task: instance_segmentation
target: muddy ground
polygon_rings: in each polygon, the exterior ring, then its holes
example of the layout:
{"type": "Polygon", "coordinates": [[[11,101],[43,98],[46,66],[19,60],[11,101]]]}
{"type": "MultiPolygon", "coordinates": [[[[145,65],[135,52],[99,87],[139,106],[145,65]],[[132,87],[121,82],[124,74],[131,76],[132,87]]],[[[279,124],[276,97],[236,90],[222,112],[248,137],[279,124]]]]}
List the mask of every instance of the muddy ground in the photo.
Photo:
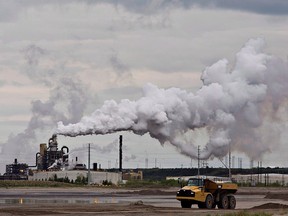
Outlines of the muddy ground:
{"type": "Polygon", "coordinates": [[[241,211],[270,213],[276,215],[288,215],[288,190],[281,188],[240,188],[236,195],[237,205],[235,210],[226,210],[216,209],[212,210],[198,209],[195,205],[190,209],[181,209],[180,202],[175,199],[175,195],[178,188],[146,189],[139,189],[103,188],[92,187],[90,188],[6,188],[0,189],[0,216],[17,215],[43,215],[47,216],[58,215],[68,216],[75,215],[139,215],[147,216],[162,215],[214,215],[222,215],[226,213],[237,212],[241,211]]]}

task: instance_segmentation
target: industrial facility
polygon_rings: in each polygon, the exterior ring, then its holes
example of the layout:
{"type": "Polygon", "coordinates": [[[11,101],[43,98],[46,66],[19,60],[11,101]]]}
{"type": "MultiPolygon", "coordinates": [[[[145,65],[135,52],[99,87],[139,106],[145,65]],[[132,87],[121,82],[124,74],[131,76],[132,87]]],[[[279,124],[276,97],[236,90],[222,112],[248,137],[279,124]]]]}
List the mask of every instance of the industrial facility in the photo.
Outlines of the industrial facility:
{"type": "Polygon", "coordinates": [[[122,135],[120,135],[119,140],[119,170],[112,172],[103,171],[97,163],[93,162],[93,166],[90,170],[90,146],[89,144],[88,166],[87,168],[86,164],[78,163],[78,158],[76,157],[76,164],[69,164],[69,149],[66,145],[58,149],[57,135],[53,134],[51,138],[48,140],[48,144],[44,143],[40,143],[40,151],[36,153],[36,166],[28,166],[28,164],[22,163],[18,163],[16,158],[13,164],[6,165],[6,171],[3,176],[0,176],[0,180],[34,180],[45,181],[52,180],[56,178],[62,179],[67,179],[71,182],[75,182],[78,178],[84,178],[88,180],[87,184],[103,184],[103,182],[108,182],[113,184],[117,184],[122,181],[122,135]]]}
{"type": "Polygon", "coordinates": [[[37,170],[45,171],[52,170],[59,170],[68,168],[69,164],[68,156],[69,150],[68,146],[63,146],[59,151],[58,148],[57,135],[53,134],[53,136],[49,139],[48,143],[48,147],[47,149],[47,144],[43,143],[44,144],[40,144],[40,152],[37,152],[36,156],[37,170]]]}
{"type": "Polygon", "coordinates": [[[5,171],[4,175],[0,176],[0,180],[28,180],[29,170],[29,166],[25,163],[18,163],[17,158],[16,160],[15,158],[14,163],[6,165],[6,173],[5,171]]]}
{"type": "MultiPolygon", "coordinates": [[[[53,134],[47,143],[41,143],[39,146],[39,152],[36,152],[35,165],[31,166],[25,163],[19,163],[17,159],[14,159],[14,163],[6,165],[6,171],[4,175],[0,176],[0,180],[20,180],[53,181],[61,179],[64,179],[68,182],[76,182],[80,179],[87,184],[94,184],[99,185],[108,183],[116,185],[120,183],[124,183],[131,180],[141,180],[145,179],[150,180],[176,179],[180,176],[184,178],[195,175],[199,172],[199,168],[163,169],[156,168],[148,169],[123,169],[122,164],[122,145],[123,138],[121,134],[119,137],[119,167],[115,169],[111,169],[105,170],[101,169],[101,165],[90,159],[90,143],[88,146],[88,163],[86,164],[78,162],[78,156],[74,161],[69,158],[69,148],[66,146],[59,146],[57,140],[57,135],[53,134]],[[90,164],[92,165],[90,169],[90,164]]],[[[261,184],[265,186],[273,184],[288,185],[288,170],[284,168],[280,169],[263,168],[261,163],[258,162],[258,168],[243,169],[241,165],[238,169],[233,166],[231,178],[242,185],[250,185],[252,186],[261,184]]],[[[211,168],[206,166],[201,168],[201,174],[206,176],[210,175],[221,176],[227,176],[227,168],[211,168]]]]}

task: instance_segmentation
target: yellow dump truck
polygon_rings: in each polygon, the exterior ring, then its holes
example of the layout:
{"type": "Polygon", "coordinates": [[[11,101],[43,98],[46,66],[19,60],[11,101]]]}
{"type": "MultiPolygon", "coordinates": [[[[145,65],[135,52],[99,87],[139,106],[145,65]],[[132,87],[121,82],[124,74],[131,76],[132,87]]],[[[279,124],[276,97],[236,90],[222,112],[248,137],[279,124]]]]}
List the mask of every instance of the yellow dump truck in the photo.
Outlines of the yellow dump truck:
{"type": "Polygon", "coordinates": [[[209,179],[203,178],[190,178],[187,183],[187,186],[185,186],[178,191],[176,195],[176,199],[180,201],[182,208],[191,208],[193,204],[197,204],[199,208],[204,208],[211,209],[217,207],[221,209],[235,209],[236,205],[236,200],[233,194],[235,194],[238,188],[237,184],[231,182],[225,181],[213,181],[209,179]]]}

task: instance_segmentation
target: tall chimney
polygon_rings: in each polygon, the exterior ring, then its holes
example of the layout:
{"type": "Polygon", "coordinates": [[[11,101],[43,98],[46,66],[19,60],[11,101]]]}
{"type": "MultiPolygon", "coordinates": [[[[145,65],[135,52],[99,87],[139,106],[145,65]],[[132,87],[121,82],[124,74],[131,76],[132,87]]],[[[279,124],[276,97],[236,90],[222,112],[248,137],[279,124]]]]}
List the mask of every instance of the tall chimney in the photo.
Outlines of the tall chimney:
{"type": "Polygon", "coordinates": [[[122,135],[120,135],[119,138],[119,171],[122,172],[122,135]]]}

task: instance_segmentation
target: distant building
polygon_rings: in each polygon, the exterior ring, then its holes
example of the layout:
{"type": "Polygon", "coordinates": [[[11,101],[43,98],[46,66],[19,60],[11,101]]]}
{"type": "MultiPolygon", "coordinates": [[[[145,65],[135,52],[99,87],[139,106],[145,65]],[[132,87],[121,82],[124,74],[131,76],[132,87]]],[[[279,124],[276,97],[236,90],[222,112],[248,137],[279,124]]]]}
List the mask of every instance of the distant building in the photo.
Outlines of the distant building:
{"type": "MultiPolygon", "coordinates": [[[[85,177],[85,179],[88,175],[88,171],[86,170],[70,170],[66,171],[40,171],[34,172],[33,176],[29,176],[29,180],[47,181],[50,179],[54,179],[55,175],[59,178],[67,178],[71,181],[73,179],[74,183],[78,176],[79,177],[85,177]]],[[[91,184],[97,184],[101,185],[105,181],[117,185],[122,181],[122,178],[121,173],[112,172],[98,171],[92,171],[91,169],[90,173],[91,179],[91,184]]]]}
{"type": "Polygon", "coordinates": [[[28,179],[29,169],[28,170],[29,166],[25,163],[18,163],[17,159],[15,159],[13,164],[10,164],[6,165],[6,171],[3,176],[0,176],[0,180],[26,180],[28,179]]]}
{"type": "Polygon", "coordinates": [[[262,174],[257,174],[243,175],[239,174],[235,175],[232,175],[233,179],[239,184],[250,184],[253,186],[254,186],[259,183],[266,185],[275,184],[279,184],[285,186],[288,184],[288,174],[284,174],[268,173],[260,173],[262,174]]]}

